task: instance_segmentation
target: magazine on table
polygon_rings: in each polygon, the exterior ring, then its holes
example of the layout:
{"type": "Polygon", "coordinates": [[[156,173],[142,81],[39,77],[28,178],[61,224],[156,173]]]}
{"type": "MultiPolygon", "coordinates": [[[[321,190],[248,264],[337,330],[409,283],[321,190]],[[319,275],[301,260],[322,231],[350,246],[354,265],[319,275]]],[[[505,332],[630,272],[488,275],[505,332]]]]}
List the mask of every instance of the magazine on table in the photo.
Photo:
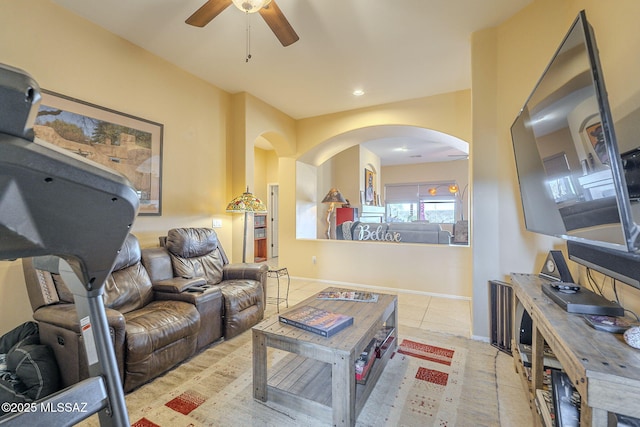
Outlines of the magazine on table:
{"type": "Polygon", "coordinates": [[[279,316],[279,321],[286,324],[314,333],[318,334],[324,337],[330,337],[347,327],[353,324],[353,317],[346,315],[325,310],[309,306],[302,306],[279,316]]]}
{"type": "Polygon", "coordinates": [[[370,292],[362,291],[322,291],[317,295],[317,299],[328,300],[352,301],[365,302],[378,302],[378,295],[370,292]]]}

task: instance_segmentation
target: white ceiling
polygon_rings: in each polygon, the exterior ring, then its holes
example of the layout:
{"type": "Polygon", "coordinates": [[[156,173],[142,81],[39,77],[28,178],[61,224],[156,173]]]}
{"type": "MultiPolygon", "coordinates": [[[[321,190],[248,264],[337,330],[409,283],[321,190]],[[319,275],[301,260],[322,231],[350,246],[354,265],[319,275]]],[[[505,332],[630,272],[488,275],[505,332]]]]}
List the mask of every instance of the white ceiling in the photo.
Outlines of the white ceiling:
{"type": "MultiPolygon", "coordinates": [[[[525,0],[275,0],[301,39],[287,48],[282,46],[258,14],[246,15],[231,5],[202,29],[183,22],[207,0],[52,0],[56,3],[230,93],[248,92],[294,118],[298,119],[470,88],[470,37],[474,31],[496,26],[531,2],[525,0]],[[247,18],[250,24],[250,60],[246,62],[247,18]],[[365,95],[358,97],[351,95],[354,89],[364,89],[365,95]]],[[[390,141],[409,145],[412,141],[390,141]]]]}

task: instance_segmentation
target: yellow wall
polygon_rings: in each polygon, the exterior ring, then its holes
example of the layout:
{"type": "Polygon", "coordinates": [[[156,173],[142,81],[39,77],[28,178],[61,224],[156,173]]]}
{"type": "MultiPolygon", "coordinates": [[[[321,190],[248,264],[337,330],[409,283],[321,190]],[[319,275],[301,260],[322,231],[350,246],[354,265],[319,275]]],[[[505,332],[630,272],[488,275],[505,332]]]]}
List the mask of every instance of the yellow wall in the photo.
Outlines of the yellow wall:
{"type": "MultiPolygon", "coordinates": [[[[234,261],[241,258],[242,218],[224,213],[227,202],[249,185],[263,187],[267,182],[280,184],[280,261],[293,275],[349,283],[365,283],[390,288],[474,298],[474,335],[488,337],[487,279],[503,278],[512,271],[537,273],[548,250],[565,247],[563,242],[524,231],[509,131],[510,125],[581,7],[585,8],[596,33],[614,114],[640,104],[640,39],[634,23],[640,11],[640,2],[629,0],[606,2],[595,0],[538,0],[498,27],[475,33],[472,39],[472,89],[296,121],[247,93],[229,94],[201,80],[45,0],[3,2],[0,24],[0,62],[27,70],[43,88],[164,124],[162,217],[137,217],[133,230],[144,246],[156,245],[158,236],[175,226],[210,226],[212,217],[223,219],[223,227],[217,230],[224,246],[234,261]],[[307,240],[295,238],[296,159],[311,150],[317,150],[332,137],[361,127],[386,124],[409,125],[437,130],[470,142],[472,183],[472,247],[307,240]],[[268,166],[254,173],[256,158],[252,143],[261,135],[273,145],[277,154],[257,157],[268,166]]],[[[0,267],[0,333],[32,317],[18,262],[2,261],[0,267]]],[[[625,288],[622,296],[634,308],[640,298],[625,288]]]]}
{"type": "MultiPolygon", "coordinates": [[[[466,246],[426,245],[422,244],[296,239],[295,211],[288,210],[286,219],[281,209],[280,233],[280,264],[287,266],[293,275],[342,283],[367,284],[393,289],[465,298],[471,298],[471,249],[466,246]]],[[[401,102],[300,120],[297,129],[297,157],[313,152],[314,158],[304,157],[310,164],[322,164],[317,159],[326,159],[347,147],[337,147],[333,153],[328,141],[338,135],[361,128],[378,125],[403,125],[416,126],[443,132],[470,142],[471,95],[468,90],[401,102]]],[[[296,176],[296,167],[306,168],[307,164],[297,165],[294,159],[280,162],[280,178],[281,200],[291,203],[295,200],[296,186],[288,177],[296,176]]],[[[302,188],[304,183],[297,182],[299,193],[312,194],[323,197],[327,190],[315,190],[316,182],[307,182],[308,188],[302,188]]],[[[317,208],[315,198],[309,206],[317,208]]]]}
{"type": "MultiPolygon", "coordinates": [[[[629,0],[606,2],[594,0],[536,0],[532,4],[498,27],[474,33],[472,40],[473,142],[471,147],[473,194],[473,281],[474,309],[473,322],[474,334],[486,337],[488,333],[487,298],[487,281],[493,279],[506,279],[510,272],[538,273],[549,250],[554,249],[566,250],[565,242],[525,231],[509,130],[513,121],[580,10],[585,8],[588,19],[594,28],[614,118],[619,105],[640,107],[640,34],[637,30],[637,18],[640,12],[640,2],[629,0]]],[[[640,299],[632,288],[621,286],[619,290],[626,305],[638,312],[640,299]]],[[[578,276],[578,266],[569,260],[576,281],[578,276]]]]}
{"type": "MultiPolygon", "coordinates": [[[[0,62],[28,71],[43,88],[99,105],[164,124],[162,199],[162,216],[141,216],[135,220],[133,231],[145,246],[157,245],[157,238],[170,228],[178,226],[211,226],[212,217],[222,218],[226,226],[218,230],[223,245],[230,251],[232,247],[230,217],[224,210],[232,195],[227,186],[229,174],[226,155],[230,98],[228,94],[205,82],[45,0],[32,0],[16,2],[3,2],[0,18],[0,62]]],[[[32,317],[22,278],[20,262],[2,261],[0,268],[0,333],[32,317]]]]}
{"type": "MultiPolygon", "coordinates": [[[[273,155],[258,160],[256,164],[254,145],[257,139],[261,137],[267,140],[274,149],[277,156],[285,156],[290,155],[294,152],[295,142],[295,121],[290,117],[248,93],[241,93],[233,95],[233,138],[229,148],[233,153],[232,165],[233,173],[228,184],[238,196],[248,185],[252,191],[258,191],[258,195],[266,202],[267,184],[266,180],[268,175],[270,184],[278,183],[274,179],[277,175],[278,168],[268,167],[274,163],[273,155]],[[256,166],[262,164],[264,169],[260,172],[261,176],[256,177],[256,166]]],[[[232,224],[233,252],[230,252],[232,261],[237,262],[242,261],[243,215],[234,215],[232,224]]],[[[246,259],[253,260],[253,247],[248,243],[246,259]]],[[[252,228],[249,226],[248,241],[253,240],[252,228]]]]}

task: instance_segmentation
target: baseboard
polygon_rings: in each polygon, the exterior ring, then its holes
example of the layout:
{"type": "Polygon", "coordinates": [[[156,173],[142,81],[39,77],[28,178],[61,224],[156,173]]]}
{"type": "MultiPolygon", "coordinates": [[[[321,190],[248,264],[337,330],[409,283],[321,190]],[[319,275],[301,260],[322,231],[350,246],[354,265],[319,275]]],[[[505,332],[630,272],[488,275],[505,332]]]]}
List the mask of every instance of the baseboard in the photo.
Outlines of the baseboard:
{"type": "Polygon", "coordinates": [[[481,342],[490,343],[490,338],[485,336],[483,336],[471,335],[470,339],[481,342]]]}
{"type": "Polygon", "coordinates": [[[373,290],[398,292],[398,293],[418,295],[442,298],[459,300],[472,301],[471,297],[458,296],[454,295],[419,291],[407,289],[386,287],[356,283],[310,278],[295,276],[291,276],[291,279],[305,280],[307,281],[318,282],[345,287],[354,286],[373,290]]]}

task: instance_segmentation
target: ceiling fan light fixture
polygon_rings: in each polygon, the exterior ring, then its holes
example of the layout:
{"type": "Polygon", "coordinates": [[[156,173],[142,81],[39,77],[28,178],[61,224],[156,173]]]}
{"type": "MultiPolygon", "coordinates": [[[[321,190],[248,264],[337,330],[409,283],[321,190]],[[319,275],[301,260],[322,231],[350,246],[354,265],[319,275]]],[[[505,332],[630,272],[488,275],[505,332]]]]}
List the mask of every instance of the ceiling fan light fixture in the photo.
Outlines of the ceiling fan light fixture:
{"type": "Polygon", "coordinates": [[[253,13],[258,12],[262,8],[268,5],[272,0],[232,0],[233,4],[240,10],[247,13],[253,13]]]}

